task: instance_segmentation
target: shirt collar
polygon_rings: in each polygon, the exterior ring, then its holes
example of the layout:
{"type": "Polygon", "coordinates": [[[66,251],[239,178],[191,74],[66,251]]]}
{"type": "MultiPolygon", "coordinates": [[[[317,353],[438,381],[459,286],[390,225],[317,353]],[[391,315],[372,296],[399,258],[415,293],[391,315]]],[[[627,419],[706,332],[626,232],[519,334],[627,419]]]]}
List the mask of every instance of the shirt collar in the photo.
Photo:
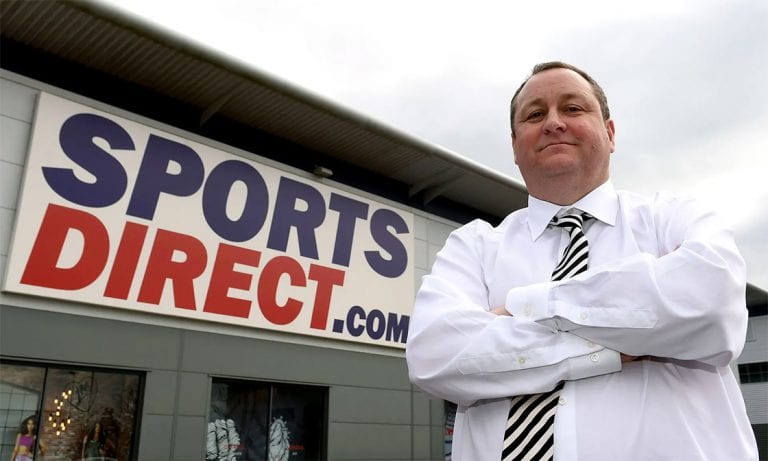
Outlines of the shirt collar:
{"type": "Polygon", "coordinates": [[[611,181],[607,181],[570,206],[563,206],[528,196],[528,226],[531,234],[532,240],[536,240],[544,231],[554,216],[574,208],[585,211],[598,220],[612,226],[615,225],[619,205],[617,194],[611,181]]]}

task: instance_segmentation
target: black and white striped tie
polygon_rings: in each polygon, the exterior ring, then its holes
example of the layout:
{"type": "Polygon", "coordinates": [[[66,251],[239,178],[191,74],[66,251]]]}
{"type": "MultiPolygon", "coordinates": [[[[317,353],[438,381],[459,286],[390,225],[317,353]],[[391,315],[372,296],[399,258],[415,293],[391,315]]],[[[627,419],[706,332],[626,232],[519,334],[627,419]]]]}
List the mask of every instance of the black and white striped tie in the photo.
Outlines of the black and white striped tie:
{"type": "MultiPolygon", "coordinates": [[[[552,460],[554,452],[554,420],[556,407],[563,384],[561,381],[552,391],[539,394],[517,396],[512,398],[506,426],[501,461],[537,461],[552,460]]],[[[558,264],[554,269],[551,279],[556,281],[566,279],[586,270],[588,263],[588,243],[582,227],[585,220],[592,218],[586,213],[575,210],[559,218],[554,217],[550,224],[568,230],[570,240],[558,264]]]]}

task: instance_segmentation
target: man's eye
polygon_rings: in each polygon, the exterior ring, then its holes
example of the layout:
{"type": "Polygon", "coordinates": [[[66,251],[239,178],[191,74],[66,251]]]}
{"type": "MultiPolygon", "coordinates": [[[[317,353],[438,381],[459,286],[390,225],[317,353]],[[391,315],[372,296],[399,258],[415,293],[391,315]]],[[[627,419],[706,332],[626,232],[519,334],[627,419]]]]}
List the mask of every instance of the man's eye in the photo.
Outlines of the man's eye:
{"type": "Polygon", "coordinates": [[[567,112],[571,112],[575,113],[576,112],[580,112],[584,110],[581,107],[577,106],[568,106],[566,109],[567,112]]]}
{"type": "Polygon", "coordinates": [[[526,119],[529,120],[539,118],[544,115],[542,111],[534,111],[530,113],[529,113],[526,119]]]}

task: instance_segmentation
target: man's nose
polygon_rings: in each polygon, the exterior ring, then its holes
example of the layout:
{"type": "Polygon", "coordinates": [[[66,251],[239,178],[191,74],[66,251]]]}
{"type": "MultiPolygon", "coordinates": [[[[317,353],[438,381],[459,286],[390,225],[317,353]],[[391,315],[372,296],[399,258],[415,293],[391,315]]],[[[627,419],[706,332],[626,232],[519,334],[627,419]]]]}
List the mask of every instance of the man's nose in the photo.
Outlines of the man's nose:
{"type": "Polygon", "coordinates": [[[565,131],[566,125],[564,120],[561,114],[556,111],[549,111],[544,122],[544,128],[545,132],[549,133],[557,131],[565,131]]]}

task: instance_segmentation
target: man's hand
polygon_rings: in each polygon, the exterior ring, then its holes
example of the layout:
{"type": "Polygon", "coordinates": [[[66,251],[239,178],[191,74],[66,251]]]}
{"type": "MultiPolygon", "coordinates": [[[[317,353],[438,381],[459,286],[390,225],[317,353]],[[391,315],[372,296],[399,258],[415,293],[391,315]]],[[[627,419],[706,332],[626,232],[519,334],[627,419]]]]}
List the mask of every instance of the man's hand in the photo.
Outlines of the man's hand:
{"type": "Polygon", "coordinates": [[[651,360],[652,356],[647,355],[639,356],[633,356],[622,353],[620,353],[621,361],[622,363],[626,363],[639,360],[651,360]]]}
{"type": "Polygon", "coordinates": [[[500,306],[493,309],[489,311],[490,313],[501,316],[511,316],[511,315],[506,309],[504,306],[500,306]]]}

